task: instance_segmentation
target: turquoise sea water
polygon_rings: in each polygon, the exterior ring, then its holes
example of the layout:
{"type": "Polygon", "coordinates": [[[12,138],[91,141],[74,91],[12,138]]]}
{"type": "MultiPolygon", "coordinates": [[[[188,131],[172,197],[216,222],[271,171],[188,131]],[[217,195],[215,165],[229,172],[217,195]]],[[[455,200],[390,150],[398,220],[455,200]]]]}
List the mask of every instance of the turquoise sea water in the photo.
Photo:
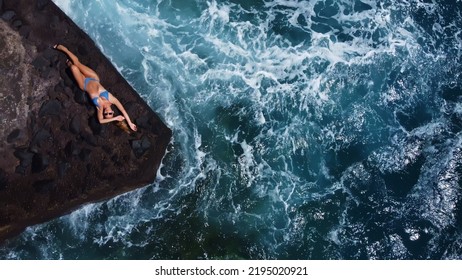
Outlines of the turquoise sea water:
{"type": "Polygon", "coordinates": [[[373,1],[369,0],[252,0],[169,0],[53,0],[90,36],[136,90],[173,130],[174,136],[156,180],[152,185],[102,203],[88,205],[64,217],[29,228],[23,234],[0,247],[0,258],[7,259],[462,259],[462,253],[462,79],[462,0],[400,0],[373,1]]]}

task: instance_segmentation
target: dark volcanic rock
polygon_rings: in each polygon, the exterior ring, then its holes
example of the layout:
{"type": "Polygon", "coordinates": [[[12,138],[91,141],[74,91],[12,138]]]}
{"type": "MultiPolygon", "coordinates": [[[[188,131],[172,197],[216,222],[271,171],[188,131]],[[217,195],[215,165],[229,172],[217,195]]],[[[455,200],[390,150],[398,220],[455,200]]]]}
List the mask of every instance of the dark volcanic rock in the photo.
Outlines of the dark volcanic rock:
{"type": "Polygon", "coordinates": [[[58,116],[60,113],[62,108],[61,103],[57,100],[51,100],[45,103],[44,103],[39,112],[39,116],[42,117],[48,115],[54,115],[58,116]]]}
{"type": "Polygon", "coordinates": [[[15,142],[20,139],[24,137],[25,137],[24,132],[22,130],[18,129],[14,129],[7,137],[7,142],[10,143],[15,142]]]}
{"type": "Polygon", "coordinates": [[[90,158],[91,152],[93,152],[89,149],[85,148],[81,150],[79,154],[80,159],[84,162],[88,162],[90,158]]]}
{"type": "Polygon", "coordinates": [[[19,30],[20,37],[21,36],[25,38],[27,38],[29,35],[31,31],[31,27],[26,25],[22,24],[19,30]]]}
{"type": "Polygon", "coordinates": [[[18,174],[22,175],[26,175],[28,168],[29,167],[24,166],[21,164],[22,165],[18,165],[15,170],[15,173],[18,174]]]}
{"type": "Polygon", "coordinates": [[[151,143],[147,137],[143,137],[142,139],[138,140],[134,140],[131,142],[131,146],[136,157],[139,158],[147,151],[151,148],[151,143]]]}
{"type": "Polygon", "coordinates": [[[41,56],[39,57],[37,57],[32,63],[32,64],[36,69],[40,71],[41,70],[46,69],[44,68],[49,67],[49,62],[45,57],[41,56]]]}
{"type": "Polygon", "coordinates": [[[70,127],[69,128],[71,132],[75,134],[79,134],[80,132],[81,126],[81,122],[79,117],[78,116],[74,116],[71,121],[70,123],[70,127]]]}
{"type": "Polygon", "coordinates": [[[33,185],[33,187],[37,193],[44,194],[50,193],[52,191],[56,189],[56,184],[55,180],[51,179],[44,179],[46,180],[42,180],[36,181],[33,185]]]}
{"type": "Polygon", "coordinates": [[[6,11],[2,14],[1,18],[6,21],[11,21],[16,15],[17,14],[13,11],[9,10],[10,11],[6,11]]]}
{"type": "Polygon", "coordinates": [[[6,174],[1,168],[0,171],[0,191],[5,190],[7,188],[8,184],[8,180],[6,176],[6,174]]]}
{"type": "Polygon", "coordinates": [[[38,173],[43,171],[48,167],[49,163],[49,157],[46,155],[38,154],[34,154],[33,158],[32,159],[32,168],[31,172],[34,173],[38,173]]]}
{"type": "Polygon", "coordinates": [[[149,117],[146,115],[142,116],[140,118],[136,119],[137,126],[141,128],[143,128],[145,129],[150,127],[151,125],[149,121],[149,117]]]}
{"type": "Polygon", "coordinates": [[[37,152],[39,151],[41,147],[43,147],[46,142],[51,142],[52,140],[52,138],[50,132],[45,129],[41,128],[40,128],[36,134],[33,137],[30,144],[30,150],[33,152],[37,152]]]}
{"type": "Polygon", "coordinates": [[[88,144],[95,147],[98,146],[98,139],[92,134],[88,132],[82,132],[81,135],[84,141],[88,144]]]}
{"type": "Polygon", "coordinates": [[[64,150],[67,156],[67,157],[71,157],[76,156],[80,153],[80,149],[78,147],[75,143],[75,142],[71,140],[66,145],[64,150]]]}
{"type": "Polygon", "coordinates": [[[12,25],[14,28],[19,29],[22,25],[22,21],[20,20],[17,20],[13,21],[12,25]]]}
{"type": "Polygon", "coordinates": [[[59,162],[58,165],[58,174],[59,178],[63,178],[64,177],[71,166],[71,164],[67,162],[59,162]]]}
{"type": "Polygon", "coordinates": [[[33,153],[28,151],[24,149],[19,149],[15,151],[14,154],[20,161],[21,163],[23,162],[25,163],[21,165],[29,166],[31,164],[32,160],[32,159],[34,155],[33,153]]]}
{"type": "Polygon", "coordinates": [[[37,9],[41,11],[41,9],[42,11],[45,7],[49,2],[49,0],[37,0],[36,3],[37,9]]]}
{"type": "Polygon", "coordinates": [[[97,118],[92,116],[91,118],[90,116],[88,123],[89,121],[89,126],[91,129],[94,135],[100,135],[102,131],[102,126],[97,119],[97,118]]]}
{"type": "Polygon", "coordinates": [[[79,104],[83,105],[88,103],[88,98],[87,98],[85,93],[79,89],[75,89],[74,92],[74,98],[75,102],[79,103],[79,104]]]}
{"type": "Polygon", "coordinates": [[[9,96],[0,102],[0,118],[2,122],[0,135],[0,241],[19,233],[27,226],[42,222],[67,213],[83,204],[110,198],[153,182],[171,137],[171,131],[121,76],[111,63],[104,57],[91,39],[81,30],[50,0],[0,0],[0,89],[3,96],[9,96]],[[66,46],[79,56],[80,61],[96,70],[106,88],[115,93],[139,128],[136,133],[126,134],[113,123],[102,125],[97,121],[96,112],[86,93],[80,90],[66,65],[66,55],[49,47],[59,42],[66,46]]]}

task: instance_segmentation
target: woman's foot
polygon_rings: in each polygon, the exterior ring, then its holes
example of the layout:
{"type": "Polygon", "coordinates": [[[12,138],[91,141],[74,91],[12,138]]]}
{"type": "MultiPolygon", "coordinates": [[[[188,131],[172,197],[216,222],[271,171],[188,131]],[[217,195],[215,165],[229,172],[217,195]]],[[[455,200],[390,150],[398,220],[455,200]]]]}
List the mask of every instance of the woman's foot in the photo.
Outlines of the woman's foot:
{"type": "Polygon", "coordinates": [[[66,65],[69,67],[71,67],[73,64],[71,60],[67,59],[66,61],[66,65]]]}
{"type": "Polygon", "coordinates": [[[65,48],[62,44],[57,43],[59,44],[55,44],[53,47],[53,49],[61,51],[65,51],[66,50],[66,46],[65,48]]]}

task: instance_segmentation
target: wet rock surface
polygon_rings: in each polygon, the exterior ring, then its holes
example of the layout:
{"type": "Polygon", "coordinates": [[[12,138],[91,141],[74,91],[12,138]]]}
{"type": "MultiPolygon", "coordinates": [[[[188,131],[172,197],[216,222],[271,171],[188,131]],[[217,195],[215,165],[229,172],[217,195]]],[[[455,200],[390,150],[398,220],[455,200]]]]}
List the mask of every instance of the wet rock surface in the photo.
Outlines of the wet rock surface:
{"type": "Polygon", "coordinates": [[[27,226],[43,222],[67,213],[83,204],[110,198],[153,182],[171,137],[171,131],[130,86],[102,54],[91,39],[81,30],[50,0],[0,0],[0,122],[1,126],[0,133],[0,242],[19,233],[27,226]],[[51,48],[55,43],[61,43],[78,55],[80,60],[95,69],[101,78],[102,84],[120,100],[133,120],[138,126],[138,132],[130,134],[124,132],[113,124],[100,125],[96,118],[96,111],[84,92],[79,89],[65,64],[66,58],[64,54],[51,48]]]}

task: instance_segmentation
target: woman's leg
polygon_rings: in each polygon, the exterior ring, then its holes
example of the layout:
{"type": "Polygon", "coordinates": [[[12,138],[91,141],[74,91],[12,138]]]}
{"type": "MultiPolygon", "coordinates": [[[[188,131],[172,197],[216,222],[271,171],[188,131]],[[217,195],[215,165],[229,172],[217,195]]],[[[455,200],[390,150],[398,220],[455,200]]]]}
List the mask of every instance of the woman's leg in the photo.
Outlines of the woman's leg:
{"type": "Polygon", "coordinates": [[[84,90],[85,77],[77,66],[73,64],[72,63],[69,59],[67,62],[67,63],[79,87],[83,92],[84,90]]]}
{"type": "MultiPolygon", "coordinates": [[[[82,74],[86,77],[90,77],[99,80],[99,78],[96,72],[87,66],[81,63],[76,55],[72,53],[69,49],[62,45],[58,44],[59,45],[55,45],[55,49],[59,50],[65,53],[73,63],[73,66],[77,67],[79,71],[82,74]]],[[[73,67],[70,68],[74,72],[72,69],[73,67]]]]}

